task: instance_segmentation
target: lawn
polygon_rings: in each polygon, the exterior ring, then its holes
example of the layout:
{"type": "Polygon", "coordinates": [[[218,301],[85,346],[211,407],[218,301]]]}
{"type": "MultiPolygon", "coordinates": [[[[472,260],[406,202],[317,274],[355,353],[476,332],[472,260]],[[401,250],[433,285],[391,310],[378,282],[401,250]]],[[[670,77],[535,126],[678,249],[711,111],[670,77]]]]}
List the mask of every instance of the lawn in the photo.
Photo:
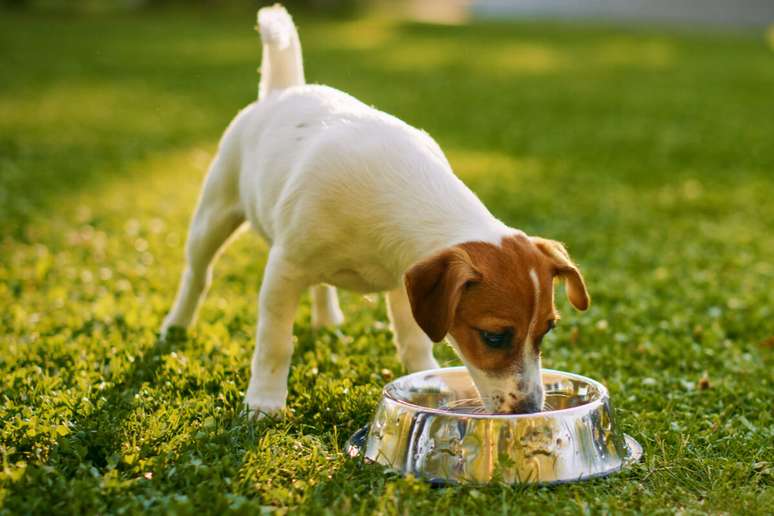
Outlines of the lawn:
{"type": "MultiPolygon", "coordinates": [[[[645,447],[645,460],[620,475],[580,484],[538,488],[498,486],[437,489],[348,459],[341,450],[350,434],[368,421],[385,381],[404,372],[394,352],[382,298],[342,294],[347,321],[339,331],[312,331],[306,299],[298,313],[287,419],[251,422],[241,415],[266,246],[247,232],[221,258],[198,324],[186,335],[161,343],[156,332],[172,300],[181,267],[186,226],[220,133],[238,109],[256,97],[260,51],[252,12],[224,14],[154,11],[136,14],[0,15],[0,513],[243,512],[263,511],[360,514],[657,512],[770,514],[774,501],[774,47],[763,35],[521,23],[441,27],[371,18],[349,22],[299,17],[308,80],[336,86],[433,134],[459,174],[501,220],[526,231],[564,241],[584,272],[594,301],[589,312],[577,313],[559,296],[562,323],[544,345],[544,365],[601,379],[611,391],[620,425],[645,447]]],[[[459,364],[448,346],[437,345],[436,355],[444,364],[459,364]]]]}

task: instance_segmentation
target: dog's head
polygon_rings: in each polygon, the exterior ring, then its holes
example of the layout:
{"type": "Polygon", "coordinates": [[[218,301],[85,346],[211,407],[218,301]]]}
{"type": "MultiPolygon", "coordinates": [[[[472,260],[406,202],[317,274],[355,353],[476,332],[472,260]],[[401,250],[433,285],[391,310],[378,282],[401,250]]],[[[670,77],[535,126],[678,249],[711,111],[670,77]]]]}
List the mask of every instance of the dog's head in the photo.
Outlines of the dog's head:
{"type": "Polygon", "coordinates": [[[481,242],[469,242],[451,247],[417,263],[406,272],[405,281],[414,317],[425,333],[436,343],[447,336],[469,370],[488,410],[505,413],[537,412],[543,409],[544,393],[540,371],[540,345],[543,338],[554,326],[558,319],[553,300],[553,278],[564,279],[569,300],[576,309],[585,310],[590,301],[583,277],[560,242],[518,234],[503,238],[500,245],[481,242]]]}

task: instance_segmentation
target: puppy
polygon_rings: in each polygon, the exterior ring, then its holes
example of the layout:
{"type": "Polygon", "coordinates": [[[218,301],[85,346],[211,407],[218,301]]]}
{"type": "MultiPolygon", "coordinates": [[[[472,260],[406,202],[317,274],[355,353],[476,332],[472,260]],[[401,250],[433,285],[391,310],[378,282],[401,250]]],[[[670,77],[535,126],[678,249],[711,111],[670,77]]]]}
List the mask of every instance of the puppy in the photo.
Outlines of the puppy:
{"type": "Polygon", "coordinates": [[[163,322],[162,335],[171,327],[188,327],[210,280],[212,260],[229,237],[246,221],[271,245],[259,297],[259,323],[245,403],[255,413],[274,413],[285,408],[295,310],[304,291],[311,288],[313,326],[338,325],[343,321],[335,287],[366,293],[386,291],[389,313],[401,361],[409,371],[437,368],[431,345],[447,337],[471,374],[488,411],[508,413],[541,411],[544,400],[540,369],[540,342],[558,319],[553,302],[553,280],[563,278],[571,305],[584,311],[590,303],[582,275],[561,244],[508,227],[492,215],[478,198],[456,177],[438,144],[428,135],[331,87],[305,84],[300,43],[295,26],[284,8],[278,5],[259,10],[258,21],[263,47],[259,100],[242,110],[227,128],[206,179],[191,225],[186,246],[187,262],[173,308],[163,322]]]}

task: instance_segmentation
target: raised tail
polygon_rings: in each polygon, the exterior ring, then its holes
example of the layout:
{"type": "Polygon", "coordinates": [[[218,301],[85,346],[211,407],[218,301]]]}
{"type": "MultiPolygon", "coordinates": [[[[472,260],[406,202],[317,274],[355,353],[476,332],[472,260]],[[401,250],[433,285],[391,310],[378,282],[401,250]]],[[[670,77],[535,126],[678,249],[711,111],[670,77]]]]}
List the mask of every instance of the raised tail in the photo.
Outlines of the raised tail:
{"type": "Polygon", "coordinates": [[[261,69],[261,77],[259,87],[259,99],[264,97],[272,91],[305,83],[301,47],[297,31],[291,17],[283,6],[276,4],[270,7],[261,8],[258,12],[258,30],[261,36],[263,47],[261,69]]]}

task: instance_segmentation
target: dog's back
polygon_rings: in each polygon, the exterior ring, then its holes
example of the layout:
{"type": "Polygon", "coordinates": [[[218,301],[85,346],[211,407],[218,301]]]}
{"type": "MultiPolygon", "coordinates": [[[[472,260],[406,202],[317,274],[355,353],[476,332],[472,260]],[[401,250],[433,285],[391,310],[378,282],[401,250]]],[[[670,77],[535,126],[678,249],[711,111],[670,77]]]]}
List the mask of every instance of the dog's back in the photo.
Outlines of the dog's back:
{"type": "MultiPolygon", "coordinates": [[[[244,112],[235,123],[240,167],[239,193],[246,216],[256,230],[272,243],[290,250],[299,262],[323,265],[327,268],[352,269],[359,263],[384,262],[384,270],[372,270],[361,286],[341,278],[331,278],[328,271],[320,270],[325,280],[356,290],[382,290],[394,287],[407,263],[400,263],[401,246],[418,239],[405,239],[407,233],[449,221],[463,204],[476,206],[478,201],[454,176],[437,144],[426,134],[335,89],[323,86],[305,85],[272,92],[244,112]],[[326,257],[324,261],[314,259],[322,254],[326,257]]],[[[466,222],[472,222],[466,208],[466,222]]]]}
{"type": "MultiPolygon", "coordinates": [[[[304,84],[300,44],[290,16],[279,6],[260,10],[259,25],[264,43],[260,100],[243,111],[227,131],[222,147],[240,160],[239,193],[244,213],[254,228],[270,242],[289,250],[304,267],[319,266],[318,279],[355,290],[375,291],[396,287],[411,257],[420,251],[406,246],[425,246],[424,253],[456,243],[467,226],[478,238],[494,219],[486,209],[453,173],[440,147],[429,135],[334,88],[304,84]],[[357,280],[332,276],[339,270],[357,271],[357,280]],[[365,263],[372,264],[367,272],[358,266],[365,263]]],[[[491,228],[493,235],[502,233],[500,226],[491,228]]]]}

